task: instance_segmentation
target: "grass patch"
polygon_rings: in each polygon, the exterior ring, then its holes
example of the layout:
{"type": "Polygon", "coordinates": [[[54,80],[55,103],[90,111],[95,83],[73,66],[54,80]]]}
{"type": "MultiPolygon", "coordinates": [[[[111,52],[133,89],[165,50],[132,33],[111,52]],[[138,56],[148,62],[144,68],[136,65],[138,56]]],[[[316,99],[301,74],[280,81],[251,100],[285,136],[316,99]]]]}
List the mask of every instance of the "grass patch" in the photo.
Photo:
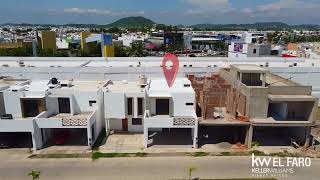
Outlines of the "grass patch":
{"type": "Polygon", "coordinates": [[[130,154],[128,153],[103,153],[96,151],[98,152],[93,152],[92,155],[92,159],[95,160],[99,159],[100,158],[113,158],[126,157],[130,157],[130,154]]]}
{"type": "Polygon", "coordinates": [[[220,156],[252,156],[250,155],[254,153],[256,156],[265,156],[267,155],[263,152],[256,150],[252,151],[246,152],[222,152],[221,151],[220,156]]]}
{"type": "Polygon", "coordinates": [[[135,153],[135,157],[146,157],[147,155],[147,153],[141,152],[137,152],[139,153],[135,153]]]}
{"type": "Polygon", "coordinates": [[[266,154],[264,152],[256,150],[252,150],[254,151],[250,151],[249,154],[254,154],[256,156],[266,156],[266,154]]]}
{"type": "Polygon", "coordinates": [[[32,155],[28,157],[30,158],[83,158],[87,156],[86,154],[39,154],[37,155],[32,155]]]}
{"type": "Polygon", "coordinates": [[[284,152],[270,153],[270,156],[285,157],[300,157],[300,155],[298,154],[293,153],[289,153],[289,152],[285,150],[284,152]]]}
{"type": "Polygon", "coordinates": [[[252,143],[252,147],[257,147],[262,145],[258,142],[254,141],[252,143]]]}
{"type": "Polygon", "coordinates": [[[207,156],[210,154],[206,152],[193,152],[195,153],[191,153],[191,156],[196,157],[200,157],[207,156]]]}

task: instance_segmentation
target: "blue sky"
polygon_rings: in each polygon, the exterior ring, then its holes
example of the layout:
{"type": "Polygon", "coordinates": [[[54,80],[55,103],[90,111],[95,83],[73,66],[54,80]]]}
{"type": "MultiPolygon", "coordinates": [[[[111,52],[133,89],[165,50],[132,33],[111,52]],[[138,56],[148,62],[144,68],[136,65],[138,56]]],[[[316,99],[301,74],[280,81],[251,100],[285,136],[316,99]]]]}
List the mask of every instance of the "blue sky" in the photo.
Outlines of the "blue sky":
{"type": "Polygon", "coordinates": [[[320,24],[320,0],[161,0],[157,1],[153,0],[2,0],[0,10],[0,23],[4,23],[8,22],[19,23],[23,22],[30,23],[51,23],[55,24],[76,23],[85,23],[106,24],[123,17],[130,16],[143,16],[149,18],[158,23],[175,24],[184,24],[188,25],[202,23],[220,23],[224,24],[229,23],[248,23],[272,21],[278,21],[293,24],[320,24]]]}

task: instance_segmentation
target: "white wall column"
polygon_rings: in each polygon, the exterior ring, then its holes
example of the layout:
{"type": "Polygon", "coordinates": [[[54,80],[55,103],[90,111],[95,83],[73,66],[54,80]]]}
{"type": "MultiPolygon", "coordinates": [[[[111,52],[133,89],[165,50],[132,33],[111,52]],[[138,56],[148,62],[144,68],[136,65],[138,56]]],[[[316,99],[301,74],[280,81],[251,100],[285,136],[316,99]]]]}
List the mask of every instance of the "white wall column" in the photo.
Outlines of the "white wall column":
{"type": "Polygon", "coordinates": [[[192,129],[193,135],[193,148],[198,148],[198,126],[196,126],[192,129]]]}
{"type": "Polygon", "coordinates": [[[148,146],[148,127],[144,127],[144,147],[147,148],[148,146]]]}

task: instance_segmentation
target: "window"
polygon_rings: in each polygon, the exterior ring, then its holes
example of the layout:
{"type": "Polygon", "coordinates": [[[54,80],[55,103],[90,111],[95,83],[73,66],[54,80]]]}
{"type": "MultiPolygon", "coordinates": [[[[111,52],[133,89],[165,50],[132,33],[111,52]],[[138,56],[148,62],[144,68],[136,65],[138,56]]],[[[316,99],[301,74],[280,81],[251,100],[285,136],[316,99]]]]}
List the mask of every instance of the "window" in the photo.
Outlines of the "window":
{"type": "Polygon", "coordinates": [[[137,107],[138,111],[138,116],[142,116],[143,114],[144,109],[143,104],[143,98],[138,98],[138,105],[137,103],[138,109],[137,107]]]}
{"type": "Polygon", "coordinates": [[[89,101],[89,106],[92,107],[92,105],[96,103],[96,101],[92,100],[89,101]]]}
{"type": "Polygon", "coordinates": [[[44,99],[21,99],[21,105],[22,115],[24,118],[29,117],[35,117],[40,113],[46,110],[46,104],[44,99]]]}
{"type": "Polygon", "coordinates": [[[142,125],[142,118],[132,118],[132,125],[142,125]]]}
{"type": "Polygon", "coordinates": [[[187,106],[193,106],[195,104],[193,103],[186,103],[187,106]]]}
{"type": "Polygon", "coordinates": [[[59,109],[59,113],[71,113],[70,104],[70,99],[68,98],[58,98],[59,109]]]}
{"type": "Polygon", "coordinates": [[[256,54],[257,53],[257,49],[253,49],[253,53],[256,54]]]}
{"type": "Polygon", "coordinates": [[[191,87],[191,85],[189,84],[184,84],[184,87],[191,87]]]}
{"type": "Polygon", "coordinates": [[[127,98],[127,115],[133,115],[133,98],[127,98]]]}
{"type": "Polygon", "coordinates": [[[168,99],[156,99],[156,115],[169,115],[170,110],[169,109],[170,100],[168,99]]]}

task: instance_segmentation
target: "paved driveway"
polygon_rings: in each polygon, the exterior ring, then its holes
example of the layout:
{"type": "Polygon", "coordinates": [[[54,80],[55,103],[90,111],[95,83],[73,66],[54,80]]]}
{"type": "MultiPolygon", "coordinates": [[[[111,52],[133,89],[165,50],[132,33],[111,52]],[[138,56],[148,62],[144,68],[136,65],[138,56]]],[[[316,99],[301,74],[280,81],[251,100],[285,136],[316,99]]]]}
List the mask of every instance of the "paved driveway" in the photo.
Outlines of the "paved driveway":
{"type": "Polygon", "coordinates": [[[109,136],[104,144],[100,146],[99,150],[103,152],[115,152],[122,153],[120,152],[132,153],[139,152],[143,151],[143,134],[125,133],[116,133],[109,135],[109,136]]]}

